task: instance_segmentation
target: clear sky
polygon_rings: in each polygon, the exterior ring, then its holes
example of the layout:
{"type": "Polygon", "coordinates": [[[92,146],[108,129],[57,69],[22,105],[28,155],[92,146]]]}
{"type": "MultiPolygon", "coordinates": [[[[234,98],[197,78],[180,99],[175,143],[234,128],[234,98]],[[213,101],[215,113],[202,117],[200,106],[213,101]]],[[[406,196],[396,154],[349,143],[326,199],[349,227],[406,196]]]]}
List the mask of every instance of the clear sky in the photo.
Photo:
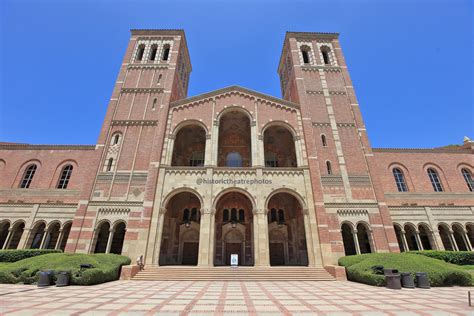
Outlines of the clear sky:
{"type": "Polygon", "coordinates": [[[338,32],[373,147],[431,147],[461,143],[464,136],[474,137],[473,97],[473,33],[474,23],[472,0],[326,1],[149,1],[1,0],[0,5],[0,141],[40,144],[95,144],[129,37],[129,28],[181,28],[185,30],[193,67],[189,87],[189,97],[231,85],[239,85],[281,98],[278,77],[276,71],[284,37],[286,31],[338,32]]]}

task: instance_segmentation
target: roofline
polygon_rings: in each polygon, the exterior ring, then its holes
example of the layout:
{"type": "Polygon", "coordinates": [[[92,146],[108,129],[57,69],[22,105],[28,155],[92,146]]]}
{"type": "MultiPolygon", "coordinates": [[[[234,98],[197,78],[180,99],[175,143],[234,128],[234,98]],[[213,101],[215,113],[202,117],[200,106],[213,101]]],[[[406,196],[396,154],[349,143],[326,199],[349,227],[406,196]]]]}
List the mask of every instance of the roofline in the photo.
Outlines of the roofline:
{"type": "Polygon", "coordinates": [[[246,88],[237,85],[233,85],[227,87],[212,91],[201,94],[191,97],[184,99],[178,100],[170,103],[170,107],[174,107],[198,101],[199,100],[212,97],[221,94],[229,92],[236,90],[245,93],[249,94],[253,94],[263,99],[267,99],[276,103],[279,103],[291,107],[299,109],[300,105],[292,102],[259,92],[246,88]]]}
{"type": "Polygon", "coordinates": [[[333,32],[299,32],[287,31],[285,35],[285,36],[281,53],[278,66],[277,69],[277,73],[278,73],[282,63],[283,53],[285,50],[288,40],[289,37],[296,37],[309,39],[313,39],[317,38],[322,39],[338,39],[339,37],[339,33],[333,32]]]}
{"type": "Polygon", "coordinates": [[[94,145],[49,145],[39,144],[41,145],[25,144],[12,143],[8,144],[0,144],[0,150],[95,150],[96,146],[94,145]]]}
{"type": "Polygon", "coordinates": [[[467,154],[471,154],[473,150],[469,149],[465,149],[463,148],[457,149],[435,148],[372,148],[373,153],[374,152],[381,152],[402,153],[446,153],[467,154]]]}
{"type": "Polygon", "coordinates": [[[186,56],[189,63],[190,71],[192,71],[192,65],[189,52],[186,38],[184,29],[130,29],[131,36],[136,35],[152,36],[155,35],[178,35],[182,37],[183,39],[185,51],[186,56]]]}

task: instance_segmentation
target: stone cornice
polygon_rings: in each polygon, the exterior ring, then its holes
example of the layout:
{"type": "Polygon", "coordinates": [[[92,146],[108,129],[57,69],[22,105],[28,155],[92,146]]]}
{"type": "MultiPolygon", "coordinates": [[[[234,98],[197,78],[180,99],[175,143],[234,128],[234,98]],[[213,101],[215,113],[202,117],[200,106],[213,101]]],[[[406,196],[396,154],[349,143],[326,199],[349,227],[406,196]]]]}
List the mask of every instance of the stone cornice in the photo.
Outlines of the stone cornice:
{"type": "Polygon", "coordinates": [[[355,209],[368,208],[378,208],[378,204],[376,203],[324,203],[324,206],[327,208],[351,208],[355,209]]]}
{"type": "Polygon", "coordinates": [[[126,67],[129,69],[168,69],[169,65],[167,64],[130,64],[126,67]]]}
{"type": "Polygon", "coordinates": [[[122,88],[121,91],[121,93],[162,93],[164,92],[164,88],[122,88]]]}
{"type": "Polygon", "coordinates": [[[156,126],[158,123],[158,121],[156,120],[113,120],[112,122],[112,126],[156,126]]]}
{"type": "Polygon", "coordinates": [[[335,66],[319,65],[315,65],[313,66],[303,66],[300,68],[304,71],[317,71],[321,69],[326,72],[339,72],[341,71],[341,67],[339,66],[335,66]]]}
{"type": "Polygon", "coordinates": [[[468,154],[472,153],[472,149],[456,149],[434,148],[431,149],[427,148],[372,148],[373,153],[374,152],[379,152],[400,153],[445,153],[464,154],[468,154]]]}
{"type": "Polygon", "coordinates": [[[138,207],[143,206],[143,202],[139,201],[104,201],[97,200],[93,201],[90,201],[89,204],[91,206],[110,207],[123,207],[128,206],[132,207],[134,206],[138,207]]]}
{"type": "Polygon", "coordinates": [[[171,108],[194,104],[207,101],[227,95],[234,94],[241,94],[252,98],[258,101],[268,102],[279,105],[288,107],[294,109],[299,109],[300,105],[292,102],[268,95],[245,88],[238,86],[232,86],[220,89],[192,97],[176,101],[171,103],[170,106],[171,108]]]}
{"type": "Polygon", "coordinates": [[[427,193],[405,192],[400,193],[396,192],[391,193],[385,193],[386,200],[429,200],[436,203],[436,200],[456,199],[457,200],[470,200],[474,201],[474,192],[433,192],[427,193]]]}
{"type": "Polygon", "coordinates": [[[94,145],[34,145],[26,144],[6,143],[0,143],[0,149],[11,150],[95,150],[96,146],[94,145]]]}
{"type": "Polygon", "coordinates": [[[0,203],[0,206],[9,207],[26,207],[24,206],[30,207],[34,205],[39,205],[41,209],[42,208],[46,207],[51,208],[65,208],[76,207],[79,205],[76,203],[55,203],[57,204],[49,203],[29,203],[31,202],[25,203],[14,203],[8,202],[6,203],[0,203]]]}

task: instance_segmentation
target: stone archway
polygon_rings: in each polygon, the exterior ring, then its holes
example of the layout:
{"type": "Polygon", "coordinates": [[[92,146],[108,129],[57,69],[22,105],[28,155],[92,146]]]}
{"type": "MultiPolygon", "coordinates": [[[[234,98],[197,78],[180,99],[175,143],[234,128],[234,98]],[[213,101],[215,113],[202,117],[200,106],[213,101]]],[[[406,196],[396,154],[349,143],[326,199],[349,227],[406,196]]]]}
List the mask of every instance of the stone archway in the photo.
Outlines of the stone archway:
{"type": "Polygon", "coordinates": [[[278,125],[273,125],[265,129],[264,134],[264,145],[265,167],[297,167],[297,162],[295,144],[293,135],[286,127],[278,125]]]}
{"type": "Polygon", "coordinates": [[[109,238],[112,237],[110,248],[110,253],[117,254],[121,254],[125,237],[126,230],[126,226],[125,222],[120,221],[114,225],[113,231],[113,235],[111,237],[109,234],[109,238]]]}
{"type": "Polygon", "coordinates": [[[354,239],[354,231],[352,226],[348,223],[343,223],[341,226],[341,231],[344,248],[345,254],[347,256],[351,255],[355,255],[357,254],[356,245],[354,239]]]}
{"type": "Polygon", "coordinates": [[[224,194],[219,198],[216,204],[215,224],[214,263],[215,266],[230,265],[230,255],[235,254],[239,255],[239,265],[248,266],[254,265],[253,224],[253,209],[252,204],[248,197],[242,193],[233,191],[224,194]]]}
{"type": "Polygon", "coordinates": [[[436,248],[435,243],[431,229],[425,224],[419,224],[418,227],[420,240],[423,248],[423,250],[432,250],[436,248]]]}
{"type": "Polygon", "coordinates": [[[445,250],[452,251],[454,251],[455,250],[451,239],[451,234],[450,230],[448,226],[444,224],[439,224],[438,226],[439,234],[443,244],[445,250]]]}
{"type": "Polygon", "coordinates": [[[163,217],[163,224],[159,260],[159,265],[197,265],[199,253],[199,242],[201,210],[201,204],[200,200],[194,193],[188,192],[182,192],[176,194],[170,198],[166,205],[166,212],[163,217]]]}
{"type": "Polygon", "coordinates": [[[465,239],[467,237],[464,231],[464,228],[459,224],[456,223],[452,225],[453,235],[454,238],[456,242],[457,247],[459,251],[468,251],[469,249],[467,242],[465,239]]]}
{"type": "Polygon", "coordinates": [[[302,207],[298,200],[293,195],[283,192],[274,194],[269,200],[267,207],[267,212],[269,239],[269,249],[270,265],[274,266],[281,265],[308,265],[308,255],[304,219],[302,211],[302,207]]]}
{"type": "Polygon", "coordinates": [[[34,225],[29,237],[27,245],[28,245],[27,248],[36,249],[42,248],[41,247],[44,240],[44,238],[43,240],[45,234],[46,224],[43,222],[39,222],[34,225]]]}
{"type": "Polygon", "coordinates": [[[219,121],[218,152],[218,166],[227,167],[248,167],[252,166],[251,156],[251,127],[249,117],[243,112],[239,110],[230,110],[222,115],[219,121]]]}
{"type": "Polygon", "coordinates": [[[7,245],[4,247],[7,249],[17,249],[17,248],[19,244],[25,228],[25,223],[22,221],[18,222],[13,224],[13,225],[10,239],[7,241],[7,245]]]}
{"type": "Polygon", "coordinates": [[[357,236],[359,244],[360,252],[361,254],[374,252],[373,242],[371,238],[371,233],[367,226],[362,223],[358,223],[356,229],[357,227],[357,236]]]}
{"type": "Polygon", "coordinates": [[[94,247],[94,253],[106,253],[107,247],[110,231],[110,223],[106,221],[105,221],[101,223],[100,223],[96,230],[95,244],[94,247]]]}
{"type": "Polygon", "coordinates": [[[402,229],[398,224],[394,224],[394,228],[397,240],[397,242],[399,246],[400,252],[404,252],[408,250],[406,248],[405,250],[404,240],[402,240],[406,237],[404,237],[404,233],[402,230],[402,229]]]}
{"type": "Polygon", "coordinates": [[[54,223],[50,224],[47,230],[46,235],[47,233],[46,238],[44,242],[43,248],[46,249],[55,249],[56,245],[57,242],[60,235],[60,225],[59,221],[54,223]]]}
{"type": "Polygon", "coordinates": [[[408,249],[410,251],[414,251],[421,250],[419,247],[417,238],[417,234],[418,234],[415,227],[410,224],[406,224],[404,227],[405,233],[408,249]]]}
{"type": "Polygon", "coordinates": [[[171,166],[203,166],[205,161],[206,132],[204,128],[196,124],[191,124],[181,128],[177,133],[174,141],[174,145],[171,166]]]}
{"type": "Polygon", "coordinates": [[[3,249],[8,241],[7,239],[9,235],[10,223],[7,221],[2,221],[4,222],[0,222],[0,249],[3,249]]]}

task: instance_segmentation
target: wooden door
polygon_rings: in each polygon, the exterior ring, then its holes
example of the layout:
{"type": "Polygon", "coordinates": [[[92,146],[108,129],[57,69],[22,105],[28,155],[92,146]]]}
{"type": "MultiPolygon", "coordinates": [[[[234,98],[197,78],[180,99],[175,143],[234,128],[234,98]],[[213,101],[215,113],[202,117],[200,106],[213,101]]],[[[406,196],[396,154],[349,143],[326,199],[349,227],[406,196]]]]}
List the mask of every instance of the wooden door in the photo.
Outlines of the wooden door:
{"type": "Polygon", "coordinates": [[[182,261],[182,265],[197,265],[198,261],[199,243],[193,242],[184,242],[183,244],[182,261]]]}
{"type": "Polygon", "coordinates": [[[269,248],[270,254],[270,265],[272,266],[283,265],[285,264],[284,251],[284,244],[282,243],[270,243],[270,250],[269,248]]]}

